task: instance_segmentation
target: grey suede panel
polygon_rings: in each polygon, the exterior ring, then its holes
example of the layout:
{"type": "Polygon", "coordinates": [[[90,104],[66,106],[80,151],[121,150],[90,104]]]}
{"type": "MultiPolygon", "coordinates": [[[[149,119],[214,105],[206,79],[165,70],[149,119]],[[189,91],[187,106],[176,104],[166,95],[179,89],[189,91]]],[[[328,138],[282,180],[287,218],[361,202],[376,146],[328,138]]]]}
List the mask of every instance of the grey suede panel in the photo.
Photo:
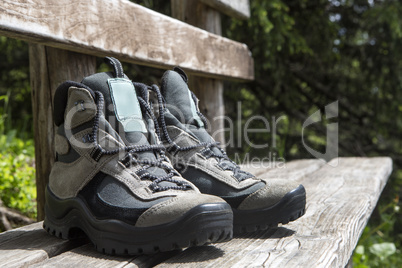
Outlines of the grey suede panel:
{"type": "Polygon", "coordinates": [[[52,168],[49,178],[49,186],[53,193],[58,197],[63,199],[68,198],[75,197],[81,186],[85,181],[89,181],[96,173],[96,163],[88,160],[87,158],[81,157],[76,161],[69,163],[55,162],[52,168]]]}
{"type": "Polygon", "coordinates": [[[56,137],[55,143],[55,147],[57,154],[57,160],[66,163],[70,163],[76,161],[80,156],[70,145],[70,144],[66,136],[63,124],[58,127],[56,137]],[[65,142],[68,144],[61,144],[65,142]],[[68,149],[65,147],[67,145],[68,149]],[[57,140],[60,139],[62,140],[57,140]]]}
{"type": "Polygon", "coordinates": [[[59,154],[57,156],[57,161],[59,161],[65,163],[71,163],[79,159],[80,157],[80,155],[72,148],[70,148],[68,154],[63,154],[65,155],[59,154]]]}
{"type": "MultiPolygon", "coordinates": [[[[73,162],[69,163],[56,162],[51,171],[49,178],[49,186],[53,193],[60,198],[68,198],[76,196],[81,189],[101,170],[103,166],[114,158],[118,158],[118,155],[106,156],[101,157],[99,163],[90,157],[90,153],[93,149],[93,143],[85,143],[81,140],[84,136],[91,133],[93,129],[86,129],[74,135],[70,135],[69,141],[74,150],[78,152],[81,156],[79,159],[73,162]]],[[[111,137],[111,136],[102,131],[99,131],[101,142],[107,135],[111,137]]]]}
{"type": "Polygon", "coordinates": [[[85,155],[89,156],[94,147],[92,142],[84,142],[84,136],[87,136],[92,134],[92,128],[88,128],[88,129],[83,130],[73,135],[72,133],[67,130],[66,131],[66,136],[68,139],[71,147],[82,156],[86,156],[85,155]]]}
{"type": "Polygon", "coordinates": [[[113,150],[120,148],[122,149],[125,146],[108,133],[100,129],[99,128],[98,137],[98,142],[100,146],[106,150],[110,151],[113,150]]]}
{"type": "Polygon", "coordinates": [[[145,181],[140,180],[138,176],[134,173],[135,169],[131,170],[127,168],[119,162],[119,159],[116,154],[116,157],[104,165],[101,170],[102,172],[111,176],[117,179],[128,187],[133,194],[143,199],[148,199],[152,198],[152,192],[146,187],[150,184],[145,181]]]}
{"type": "Polygon", "coordinates": [[[290,180],[284,179],[270,179],[264,181],[268,184],[265,187],[257,191],[249,196],[239,205],[238,209],[243,210],[248,210],[266,208],[273,205],[277,203],[289,192],[297,188],[300,184],[290,180]]]}
{"type": "MultiPolygon", "coordinates": [[[[191,166],[204,172],[212,176],[218,180],[236,189],[244,189],[260,181],[260,180],[254,177],[243,180],[241,182],[236,178],[234,177],[233,172],[229,170],[225,170],[218,165],[218,161],[212,157],[208,159],[198,152],[203,148],[197,148],[192,150],[179,152],[174,155],[167,153],[168,156],[174,165],[184,166],[191,166]]],[[[183,147],[198,144],[199,142],[192,136],[183,130],[177,127],[173,126],[169,126],[168,129],[169,135],[172,137],[176,137],[172,140],[181,147],[183,147]]]]}
{"type": "Polygon", "coordinates": [[[167,223],[173,221],[177,219],[183,215],[191,209],[199,205],[209,203],[222,203],[226,201],[218,197],[210,195],[200,194],[185,194],[183,193],[179,195],[166,201],[152,207],[145,211],[139,218],[136,223],[135,227],[148,227],[167,223]]]}
{"type": "Polygon", "coordinates": [[[55,147],[56,151],[58,154],[63,155],[68,154],[70,147],[68,140],[63,136],[59,134],[56,134],[55,137],[55,147]]]}
{"type": "Polygon", "coordinates": [[[238,179],[233,176],[233,172],[229,170],[224,170],[218,165],[218,161],[214,158],[207,159],[199,153],[195,153],[191,158],[187,159],[185,165],[191,166],[204,172],[212,176],[218,180],[222,182],[227,184],[236,189],[244,189],[256,183],[262,181],[254,177],[246,179],[239,182],[238,179]]]}
{"type": "MultiPolygon", "coordinates": [[[[199,141],[197,139],[181,129],[177,127],[173,126],[168,126],[167,129],[169,135],[176,144],[181,147],[185,147],[199,144],[199,141]]],[[[179,161],[184,162],[197,152],[201,150],[201,148],[199,147],[194,149],[185,151],[181,151],[177,152],[173,157],[171,154],[167,153],[173,164],[174,166],[179,161]]]]}
{"type": "MultiPolygon", "coordinates": [[[[139,166],[133,167],[129,169],[124,167],[118,160],[117,156],[116,158],[112,159],[102,167],[101,171],[104,173],[112,176],[127,186],[132,193],[139,198],[143,200],[153,200],[156,198],[167,196],[175,196],[183,193],[183,191],[177,190],[171,190],[153,193],[148,187],[152,182],[149,180],[141,180],[135,173],[139,166]]],[[[184,181],[192,186],[194,190],[188,190],[184,193],[199,193],[198,189],[191,183],[187,181],[180,177],[175,176],[173,178],[180,181],[184,181]]]]}
{"type": "Polygon", "coordinates": [[[82,88],[70,87],[68,91],[68,99],[67,106],[65,112],[65,116],[64,127],[67,129],[71,129],[76,127],[84,123],[89,121],[95,117],[97,109],[96,105],[91,95],[87,90],[82,88]]]}

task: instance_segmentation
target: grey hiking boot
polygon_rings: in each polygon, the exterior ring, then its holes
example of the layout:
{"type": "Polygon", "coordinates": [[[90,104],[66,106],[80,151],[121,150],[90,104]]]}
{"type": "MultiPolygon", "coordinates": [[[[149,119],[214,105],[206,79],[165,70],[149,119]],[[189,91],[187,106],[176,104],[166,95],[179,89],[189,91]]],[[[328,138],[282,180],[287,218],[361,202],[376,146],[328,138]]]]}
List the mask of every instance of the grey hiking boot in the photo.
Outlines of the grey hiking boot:
{"type": "Polygon", "coordinates": [[[68,81],[60,85],[55,93],[54,106],[54,115],[57,132],[55,140],[57,156],[50,175],[46,196],[44,228],[51,234],[66,239],[70,239],[84,232],[99,251],[110,254],[147,254],[215,242],[231,240],[232,234],[233,214],[229,205],[219,197],[203,194],[191,183],[182,178],[174,169],[164,153],[164,148],[159,142],[154,130],[156,125],[147,102],[147,88],[139,84],[135,85],[123,75],[120,63],[111,57],[108,62],[115,64],[115,73],[99,73],[86,78],[80,83],[68,81]]]}
{"type": "Polygon", "coordinates": [[[306,194],[303,186],[288,180],[279,179],[261,180],[249,173],[241,170],[237,164],[230,160],[226,154],[207,132],[205,128],[206,122],[205,117],[198,111],[198,101],[194,94],[188,88],[186,75],[181,69],[176,67],[173,71],[168,71],[164,74],[160,91],[153,86],[153,93],[157,99],[158,106],[155,110],[162,129],[162,139],[167,149],[168,155],[175,168],[181,173],[184,178],[192,182],[203,193],[219,196],[231,205],[234,213],[234,231],[238,233],[265,229],[272,226],[276,226],[280,223],[285,224],[302,216],[305,212],[306,194]]]}

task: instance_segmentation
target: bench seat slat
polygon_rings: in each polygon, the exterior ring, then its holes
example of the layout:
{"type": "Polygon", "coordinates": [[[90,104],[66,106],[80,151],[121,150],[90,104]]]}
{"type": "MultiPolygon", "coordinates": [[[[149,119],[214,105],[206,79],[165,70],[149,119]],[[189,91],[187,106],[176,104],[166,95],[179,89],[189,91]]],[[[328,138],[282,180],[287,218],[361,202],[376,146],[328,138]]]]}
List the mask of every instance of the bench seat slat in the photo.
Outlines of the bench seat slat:
{"type": "Polygon", "coordinates": [[[139,267],[135,265],[129,265],[130,261],[134,259],[134,257],[129,257],[107,256],[95,250],[92,244],[87,244],[82,246],[75,248],[67,252],[61,254],[45,261],[32,266],[30,267],[60,267],[64,266],[75,267],[82,267],[84,263],[85,267],[114,267],[118,268],[125,267],[139,267]]]}
{"type": "MultiPolygon", "coordinates": [[[[162,253],[151,256],[129,257],[107,257],[95,251],[91,244],[80,246],[80,244],[73,244],[68,241],[55,238],[47,234],[42,227],[42,222],[39,222],[0,234],[0,263],[5,263],[10,260],[11,254],[13,255],[13,266],[18,266],[35,263],[39,266],[50,267],[54,267],[63,262],[68,260],[68,263],[74,266],[80,267],[80,263],[89,263],[94,267],[105,267],[114,266],[121,262],[129,267],[144,266],[150,267],[159,263],[179,253],[178,251],[167,253],[162,253]],[[39,244],[43,247],[38,246],[36,239],[37,234],[45,244],[39,244]],[[52,249],[52,252],[47,252],[48,247],[52,249]],[[23,250],[23,248],[28,248],[32,250],[23,250]],[[20,246],[22,242],[25,246],[20,246]]],[[[278,163],[278,165],[268,165],[270,172],[274,172],[277,168],[279,173],[289,172],[288,169],[292,169],[295,174],[299,174],[295,179],[299,178],[303,174],[305,170],[318,169],[323,163],[318,160],[299,160],[286,163],[285,168],[281,168],[283,163],[278,163]]],[[[247,165],[242,166],[252,172],[260,173],[266,171],[265,167],[258,169],[257,166],[247,165]]],[[[203,247],[199,248],[209,253],[208,247],[203,247]]],[[[221,255],[220,249],[216,249],[216,254],[221,255]]],[[[198,249],[189,249],[197,251],[198,249]]]]}
{"type": "Polygon", "coordinates": [[[33,224],[7,232],[0,235],[0,265],[3,267],[25,267],[42,261],[69,250],[83,243],[83,241],[77,241],[73,242],[57,238],[50,235],[42,228],[42,222],[33,224]]]}
{"type": "Polygon", "coordinates": [[[111,55],[125,61],[163,68],[168,68],[179,65],[193,74],[231,79],[252,80],[254,76],[253,61],[249,50],[246,45],[231,40],[205,31],[125,0],[100,0],[96,1],[66,0],[2,0],[0,4],[0,35],[16,38],[31,42],[37,42],[50,46],[97,56],[111,55]]]}
{"type": "MultiPolygon", "coordinates": [[[[345,267],[370,216],[392,169],[392,162],[390,158],[338,158],[314,172],[300,177],[294,177],[297,181],[303,183],[307,192],[307,208],[306,215],[296,221],[277,228],[236,238],[224,244],[215,244],[213,249],[189,249],[160,265],[157,267],[176,267],[180,265],[188,267],[325,267],[345,267]],[[335,164],[339,159],[339,165],[335,167],[329,166],[335,164]],[[221,252],[220,256],[211,253],[221,252]]],[[[267,177],[271,172],[280,175],[281,169],[268,170],[267,177]]]]}
{"type": "Polygon", "coordinates": [[[288,162],[272,162],[254,163],[250,163],[242,165],[241,166],[242,169],[253,174],[258,177],[262,179],[276,178],[298,180],[304,176],[317,170],[325,164],[325,160],[309,159],[303,159],[301,160],[296,160],[288,162]]]}
{"type": "Polygon", "coordinates": [[[165,252],[152,255],[126,256],[118,256],[106,255],[96,251],[91,243],[81,246],[44,261],[32,266],[32,268],[37,267],[45,268],[60,267],[68,265],[68,267],[82,267],[85,263],[85,267],[89,267],[93,268],[98,267],[115,267],[117,268],[122,267],[126,268],[147,267],[151,267],[162,262],[178,253],[178,251],[165,252]]]}
{"type": "Polygon", "coordinates": [[[49,236],[41,227],[41,222],[0,234],[0,263],[10,266],[21,266],[35,263],[41,267],[53,267],[64,262],[79,267],[81,262],[84,266],[103,267],[121,266],[128,267],[149,267],[159,264],[158,267],[247,267],[251,266],[282,267],[344,267],[347,263],[387,181],[392,169],[392,160],[386,156],[375,158],[337,158],[325,165],[319,160],[300,160],[287,163],[280,169],[278,164],[273,168],[264,168],[264,173],[259,172],[261,177],[289,178],[301,183],[305,186],[307,193],[307,208],[306,215],[294,222],[264,231],[237,236],[231,242],[187,249],[183,251],[161,253],[150,256],[124,257],[109,257],[96,252],[90,244],[84,245],[76,244],[49,236]]]}

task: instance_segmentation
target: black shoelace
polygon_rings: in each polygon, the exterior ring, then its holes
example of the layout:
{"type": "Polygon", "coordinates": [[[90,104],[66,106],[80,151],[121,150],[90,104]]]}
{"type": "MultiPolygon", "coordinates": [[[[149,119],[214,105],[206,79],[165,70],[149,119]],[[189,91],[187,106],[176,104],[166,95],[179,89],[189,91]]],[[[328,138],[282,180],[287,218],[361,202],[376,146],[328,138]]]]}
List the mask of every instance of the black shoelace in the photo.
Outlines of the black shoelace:
{"type": "MultiPolygon", "coordinates": [[[[150,145],[149,144],[143,145],[134,145],[126,146],[112,150],[106,150],[97,142],[97,135],[99,128],[99,122],[104,104],[104,96],[99,92],[95,90],[97,111],[94,121],[91,138],[94,145],[94,149],[91,153],[91,155],[97,162],[102,155],[113,155],[123,151],[127,152],[126,156],[119,162],[128,167],[133,164],[137,164],[142,167],[135,172],[141,180],[151,180],[152,182],[148,187],[154,192],[166,191],[170,189],[175,190],[188,190],[193,188],[189,184],[184,181],[180,181],[173,178],[175,176],[181,176],[177,172],[169,166],[163,163],[167,158],[165,155],[165,150],[164,146],[160,144],[150,145]],[[156,152],[156,160],[153,161],[135,158],[137,152],[152,151],[156,152]],[[163,176],[158,176],[151,174],[147,169],[152,167],[158,167],[167,171],[167,174],[163,176]],[[177,185],[160,186],[161,182],[169,182],[177,185]]],[[[141,106],[149,113],[151,110],[148,104],[140,97],[138,97],[141,106]]],[[[159,133],[159,128],[155,117],[151,113],[149,114],[154,121],[155,125],[158,129],[157,133],[159,133]]]]}
{"type": "MultiPolygon", "coordinates": [[[[164,101],[161,93],[159,89],[156,85],[151,85],[150,89],[157,94],[158,101],[159,115],[159,121],[162,128],[163,135],[171,147],[167,150],[174,155],[181,151],[187,151],[198,148],[204,148],[201,152],[204,156],[208,158],[213,157],[218,160],[218,165],[222,167],[224,170],[228,170],[232,171],[235,177],[240,181],[241,181],[249,177],[255,177],[247,172],[241,170],[239,166],[227,156],[226,152],[219,146],[220,142],[201,142],[197,144],[183,147],[181,147],[172,140],[169,135],[167,129],[164,113],[164,101]],[[221,154],[217,154],[211,149],[214,147],[221,151],[221,154]],[[239,173],[243,173],[249,175],[240,179],[238,175],[239,173]]],[[[207,120],[205,117],[200,111],[196,111],[198,115],[206,127],[208,124],[207,120]]],[[[194,93],[190,91],[194,102],[196,102],[194,93]]],[[[159,128],[157,133],[160,133],[159,128]]],[[[162,139],[162,137],[159,138],[162,139]]]]}

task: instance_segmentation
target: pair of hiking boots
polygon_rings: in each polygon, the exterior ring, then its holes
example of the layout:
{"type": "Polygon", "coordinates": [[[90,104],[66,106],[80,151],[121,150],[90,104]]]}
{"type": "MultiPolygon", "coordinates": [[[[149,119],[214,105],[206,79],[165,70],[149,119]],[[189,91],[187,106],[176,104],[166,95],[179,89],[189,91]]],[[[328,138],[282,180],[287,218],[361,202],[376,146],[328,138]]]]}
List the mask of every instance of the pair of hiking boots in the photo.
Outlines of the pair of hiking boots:
{"type": "Polygon", "coordinates": [[[261,230],[297,219],[304,214],[306,198],[304,187],[287,180],[272,179],[262,180],[242,170],[232,161],[207,132],[205,119],[198,109],[198,100],[188,87],[186,74],[180,68],[165,72],[160,88],[130,81],[124,73],[121,63],[115,58],[107,57],[106,61],[114,71],[94,74],[83,79],[81,83],[66,81],[57,88],[54,99],[54,120],[58,130],[55,137],[56,160],[52,169],[46,191],[46,198],[44,228],[51,234],[66,239],[71,239],[85,233],[99,251],[110,254],[146,254],[230,240],[234,233],[261,230]]]}

